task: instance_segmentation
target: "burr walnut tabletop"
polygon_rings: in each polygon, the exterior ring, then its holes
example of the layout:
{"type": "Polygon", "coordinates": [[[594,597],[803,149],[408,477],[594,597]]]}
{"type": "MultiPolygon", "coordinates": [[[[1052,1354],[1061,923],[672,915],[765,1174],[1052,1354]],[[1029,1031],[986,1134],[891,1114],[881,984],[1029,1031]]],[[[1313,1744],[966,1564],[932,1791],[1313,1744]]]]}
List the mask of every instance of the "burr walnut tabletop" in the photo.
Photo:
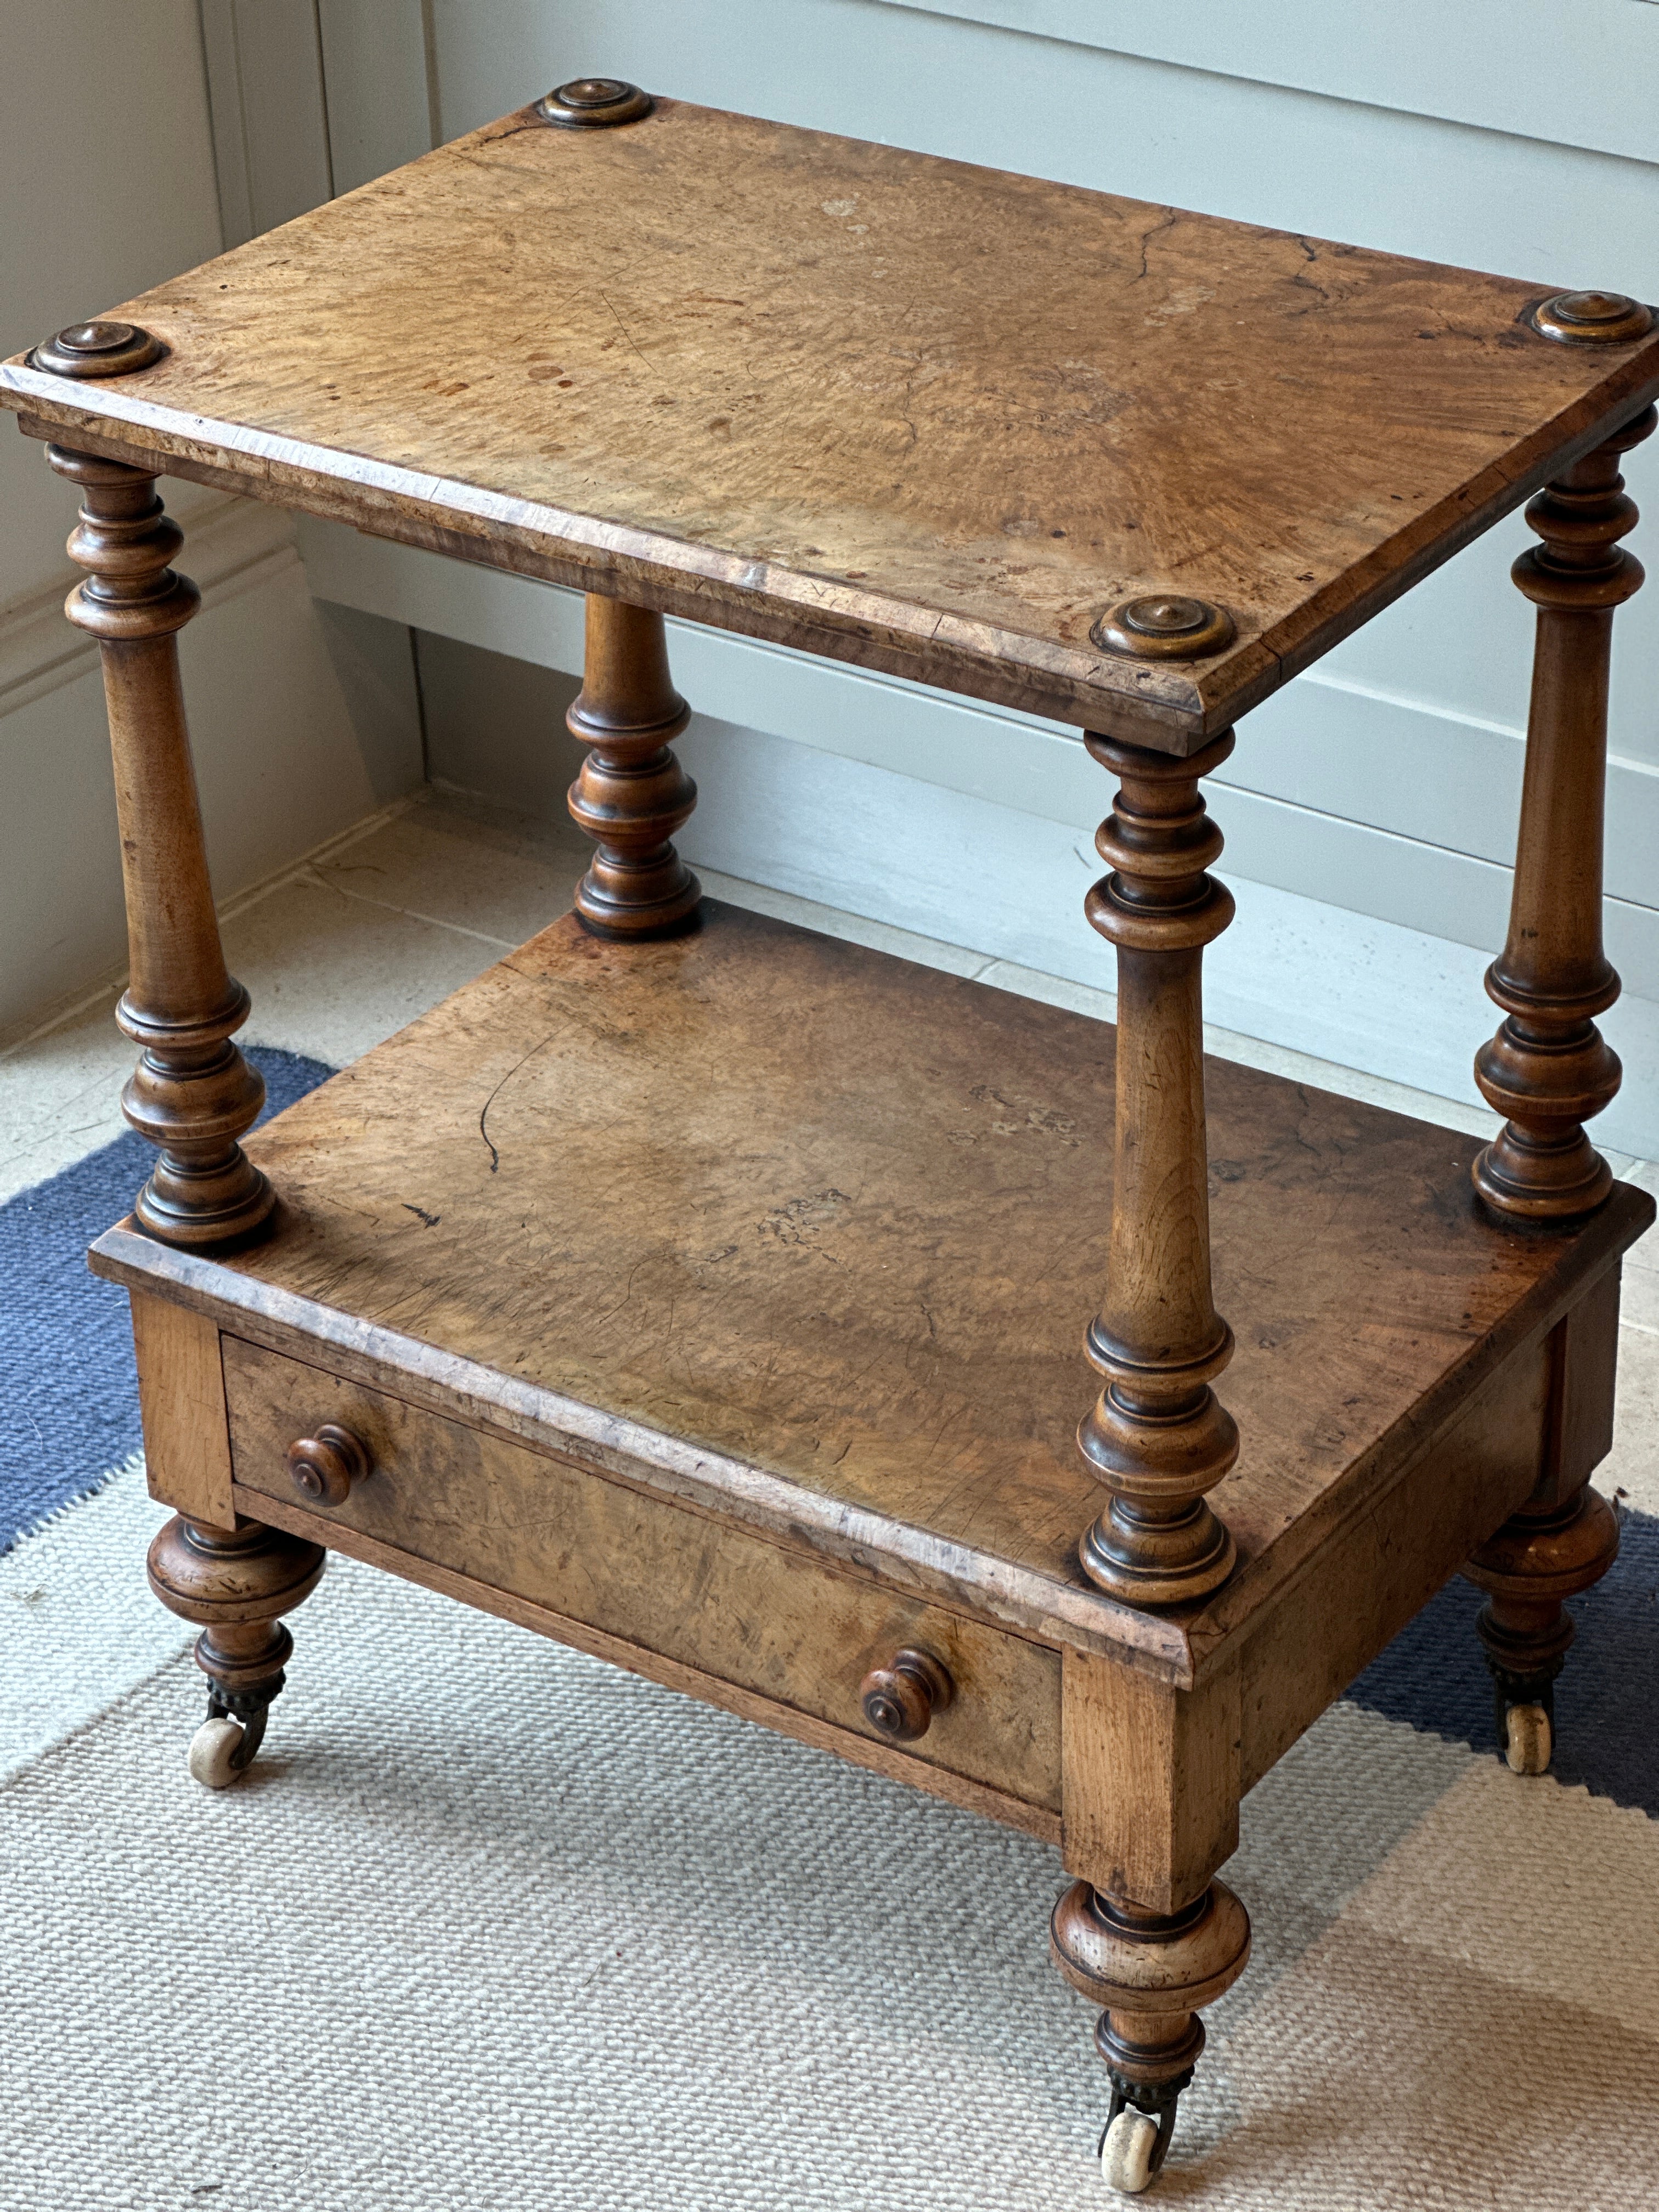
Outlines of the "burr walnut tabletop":
{"type": "Polygon", "coordinates": [[[64,440],[498,563],[1184,753],[1238,716],[1659,392],[1659,335],[1612,347],[1552,344],[1522,319],[1547,289],[665,100],[623,129],[557,130],[526,109],[112,310],[167,344],[160,362],[93,389],[17,359],[1,371],[7,393],[64,440]],[[1091,625],[1116,602],[1174,591],[1223,608],[1236,628],[1231,646],[1199,663],[1121,659],[1091,641],[1091,625]]]}

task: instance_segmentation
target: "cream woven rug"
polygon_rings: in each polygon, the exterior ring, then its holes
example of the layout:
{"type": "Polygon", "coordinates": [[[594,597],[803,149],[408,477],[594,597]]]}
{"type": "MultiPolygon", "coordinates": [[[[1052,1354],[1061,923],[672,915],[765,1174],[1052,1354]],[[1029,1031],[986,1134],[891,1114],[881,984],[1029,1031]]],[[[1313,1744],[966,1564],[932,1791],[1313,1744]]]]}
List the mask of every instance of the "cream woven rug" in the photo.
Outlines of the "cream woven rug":
{"type": "MultiPolygon", "coordinates": [[[[57,1741],[15,1725],[0,1809],[0,2199],[5,2212],[1066,2212],[1110,2203],[1091,2155],[1106,2102],[1087,2009],[1046,1963],[1044,1922],[1062,1877],[1056,1851],[342,1560],[294,1621],[299,1652],[260,1762],[240,1788],[213,1796],[184,1772],[200,1679],[139,1593],[147,1505],[131,1474],[0,1561],[0,1699],[18,1715],[32,1679],[81,1724],[57,1741]],[[51,1672],[101,1601],[134,1686],[51,1672]]],[[[1234,2208],[1652,2212],[1659,2180],[1659,1822],[1352,1707],[1338,1707],[1246,1802],[1246,1841],[1229,1875],[1255,1917],[1255,1961],[1210,2019],[1212,2045],[1152,2203],[1234,2208]]]]}

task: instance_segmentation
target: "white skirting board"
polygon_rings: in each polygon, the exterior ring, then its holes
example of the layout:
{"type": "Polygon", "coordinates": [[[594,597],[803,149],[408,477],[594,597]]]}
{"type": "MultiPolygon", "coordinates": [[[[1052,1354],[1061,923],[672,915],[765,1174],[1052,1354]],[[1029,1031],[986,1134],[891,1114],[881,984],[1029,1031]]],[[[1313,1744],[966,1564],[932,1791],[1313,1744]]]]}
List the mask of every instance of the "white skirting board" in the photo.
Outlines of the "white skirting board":
{"type": "MultiPolygon", "coordinates": [[[[702,708],[680,745],[702,794],[681,845],[694,862],[1039,970],[1109,989],[1113,961],[1082,917],[1082,896],[1101,871],[1091,839],[1113,787],[1072,732],[676,621],[670,644],[677,682],[702,708]]],[[[1238,753],[1208,794],[1230,848],[1223,870],[1238,896],[1238,920],[1206,957],[1206,1016],[1220,1026],[1471,1103],[1473,1051],[1497,1022],[1480,979],[1504,932],[1510,872],[1496,861],[1291,802],[1235,780],[1317,755],[1316,718],[1326,745],[1392,746],[1400,782],[1412,783],[1413,749],[1441,748],[1466,744],[1515,789],[1493,799],[1512,823],[1522,748],[1504,733],[1305,678],[1245,725],[1238,753]]],[[[580,671],[580,596],[302,520],[299,544],[316,595],[549,670],[580,671]]],[[[1626,1062],[1625,1089],[1597,1127],[1607,1146],[1644,1158],[1659,1153],[1659,915],[1645,903],[1607,901],[1608,950],[1631,987],[1602,1025],[1626,1062]]],[[[1659,779],[1614,771],[1610,847],[1627,852],[1624,818],[1649,804],[1659,779]]],[[[497,798],[482,744],[477,777],[447,773],[497,798]]],[[[481,697],[473,718],[487,729],[490,702],[481,697]]]]}

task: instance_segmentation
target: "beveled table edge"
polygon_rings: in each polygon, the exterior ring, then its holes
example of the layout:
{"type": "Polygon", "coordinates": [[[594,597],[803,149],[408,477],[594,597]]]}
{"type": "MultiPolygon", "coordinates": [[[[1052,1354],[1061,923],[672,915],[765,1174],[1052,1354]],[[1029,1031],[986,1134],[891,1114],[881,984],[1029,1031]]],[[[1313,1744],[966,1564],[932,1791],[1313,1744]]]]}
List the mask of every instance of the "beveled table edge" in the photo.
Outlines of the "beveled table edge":
{"type": "Polygon", "coordinates": [[[774,1538],[787,1540],[1050,1646],[1065,1645],[1136,1666],[1182,1689],[1193,1683],[1187,1626],[1121,1605],[1079,1580],[1071,1584],[869,1509],[850,1505],[750,1463],[686,1442],[240,1273],[234,1267],[164,1245],[122,1222],[99,1237],[88,1253],[92,1272],[132,1291],[167,1297],[266,1350],[316,1366],[324,1350],[340,1356],[340,1372],[450,1419],[502,1433],[600,1476],[619,1479],[774,1538]]]}
{"type": "Polygon", "coordinates": [[[1560,1246],[1577,1264],[1550,1271],[1398,1428],[1376,1439],[1337,1482],[1334,1516],[1305,1553],[1267,1565],[1254,1559],[1206,1605],[1173,1617],[1138,1610],[1076,1581],[1075,1584],[878,1511],[836,1499],[745,1461],[697,1445],[245,1274],[233,1267],[166,1246],[121,1222],[102,1234],[88,1252],[92,1272],[131,1291],[169,1298],[264,1349],[315,1367],[324,1349],[337,1357],[341,1374],[447,1419],[504,1434],[601,1477],[621,1480],[846,1565],[1039,1641],[1132,1665],[1180,1689],[1191,1689],[1219,1670],[1270,1610],[1288,1601],[1327,1547],[1369,1512],[1378,1494],[1366,1477],[1380,1460],[1393,1460],[1385,1489],[1406,1480],[1486,1382],[1528,1344],[1542,1338],[1651,1223],[1655,1202],[1638,1188],[1616,1183],[1610,1201],[1560,1246]],[[1399,1427],[1416,1431],[1402,1450],[1399,1427]]]}
{"type": "MultiPolygon", "coordinates": [[[[0,362],[0,404],[16,413],[26,434],[68,434],[64,442],[358,527],[370,534],[584,589],[603,590],[664,612],[1079,726],[1143,732],[1157,749],[1185,754],[1203,743],[1207,724],[1195,689],[1192,708],[1133,695],[1135,684],[1170,687],[1170,667],[1118,662],[1094,647],[1084,651],[822,575],[372,459],[149,402],[131,392],[88,384],[34,369],[23,353],[0,362]],[[1101,671],[1118,680],[1104,690],[1090,679],[1101,671]]],[[[1263,640],[1249,640],[1232,663],[1244,662],[1253,701],[1277,688],[1278,658],[1263,640]]]]}
{"type": "Polygon", "coordinates": [[[1264,632],[1210,666],[1127,662],[822,576],[639,528],[149,402],[141,393],[51,374],[31,367],[25,353],[0,362],[0,405],[15,412],[26,435],[54,436],[162,475],[180,476],[447,556],[581,589],[606,592],[659,611],[1182,756],[1190,755],[1411,589],[1659,396],[1659,336],[1620,349],[1626,356],[1592,391],[1264,632]],[[1547,434],[1569,422],[1578,426],[1556,439],[1547,434]],[[1170,697],[1171,683],[1185,684],[1185,701],[1170,697]]]}

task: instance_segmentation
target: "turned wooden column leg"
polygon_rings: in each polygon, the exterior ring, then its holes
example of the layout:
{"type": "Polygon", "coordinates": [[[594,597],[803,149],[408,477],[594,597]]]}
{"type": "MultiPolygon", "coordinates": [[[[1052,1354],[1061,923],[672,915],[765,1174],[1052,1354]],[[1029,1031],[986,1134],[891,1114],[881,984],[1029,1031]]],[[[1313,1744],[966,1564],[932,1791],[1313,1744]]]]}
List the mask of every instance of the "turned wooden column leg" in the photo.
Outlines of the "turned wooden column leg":
{"type": "Polygon", "coordinates": [[[1180,1912],[1158,1915],[1099,1892],[1080,1881],[1060,1899],[1051,1922],[1050,1954],[1065,1979],[1103,2008],[1095,2033],[1096,2045],[1109,2070],[1113,2096],[1099,2151],[1107,2180],[1129,2194],[1144,2188],[1163,2165],[1172,2136],[1178,2097],[1189,2084],[1206,2039],[1198,2012],[1231,1987],[1249,1962],[1249,1921],[1242,1902],[1219,1881],[1180,1912]]]}
{"type": "Polygon", "coordinates": [[[567,726],[591,749],[568,799],[572,816],[598,848],[575,895],[575,910],[587,928],[602,936],[626,939],[668,936],[694,922],[702,888],[671,841],[693,812],[697,792],[671,747],[689,720],[690,708],[672,686],[661,615],[592,592],[586,598],[585,682],[567,717],[567,726]]]}
{"type": "Polygon", "coordinates": [[[1516,560],[1513,580],[1539,608],[1521,818],[1508,942],[1486,975],[1486,991],[1507,1017],[1474,1063],[1483,1095],[1508,1125],[1474,1164],[1474,1187],[1487,1206],[1510,1218],[1544,1223],[1572,1220],[1600,1206],[1613,1178],[1582,1125],[1611,1102],[1620,1083],[1620,1065],[1593,1019],[1615,1002],[1620,984],[1602,949],[1602,854],[1608,677],[1613,611],[1642,584],[1641,565],[1617,544],[1638,519],[1635,505],[1623,492],[1619,459],[1656,428],[1651,407],[1532,500],[1526,518],[1544,542],[1516,560]]]}
{"type": "Polygon", "coordinates": [[[161,1155],[133,1209],[143,1228],[168,1243],[199,1249],[246,1237],[264,1224],[274,1203],[273,1191],[236,1142],[259,1114],[264,1082],[230,1041],[249,1013],[248,994],[227,974],[214,910],[179,674],[176,635],[199,605],[196,587],[168,566],[183,538],[155,495],[155,477],[138,470],[58,446],[47,447],[50,465],[82,489],[83,506],[69,550],[92,574],[69,596],[68,618],[100,641],[112,744],[129,934],[131,977],[116,1018],[142,1054],[121,1100],[126,1119],[161,1155]]]}
{"type": "Polygon", "coordinates": [[[1224,1581],[1235,1565],[1234,1542],[1205,1498],[1237,1458],[1237,1428],[1210,1387],[1231,1358],[1233,1334],[1212,1306],[1202,1050],[1201,950],[1229,924],[1235,908],[1230,892],[1206,872],[1222,848],[1196,787],[1233,749],[1230,731],[1185,761],[1089,735],[1089,750],[1122,782],[1096,845],[1112,871],[1088,896],[1089,920],[1116,948],[1118,973],[1114,1206],[1104,1305],[1087,1334],[1087,1352],[1106,1383],[1079,1431],[1080,1448],[1110,1500],[1080,1543],[1083,1570],[1101,1588],[1138,1606],[1164,1606],[1201,1598],[1224,1581]]]}
{"type": "Polygon", "coordinates": [[[147,1560],[153,1593],[173,1613],[203,1628],[193,1655],[210,1683],[207,1719],[191,1742],[189,1764],[192,1776],[211,1788],[226,1787],[250,1765],[263,1738],[270,1705],[283,1689],[294,1642],[281,1617],[296,1607],[318,1584],[326,1559],[321,1546],[251,1522],[230,1531],[175,1515],[153,1539],[147,1560]]]}

